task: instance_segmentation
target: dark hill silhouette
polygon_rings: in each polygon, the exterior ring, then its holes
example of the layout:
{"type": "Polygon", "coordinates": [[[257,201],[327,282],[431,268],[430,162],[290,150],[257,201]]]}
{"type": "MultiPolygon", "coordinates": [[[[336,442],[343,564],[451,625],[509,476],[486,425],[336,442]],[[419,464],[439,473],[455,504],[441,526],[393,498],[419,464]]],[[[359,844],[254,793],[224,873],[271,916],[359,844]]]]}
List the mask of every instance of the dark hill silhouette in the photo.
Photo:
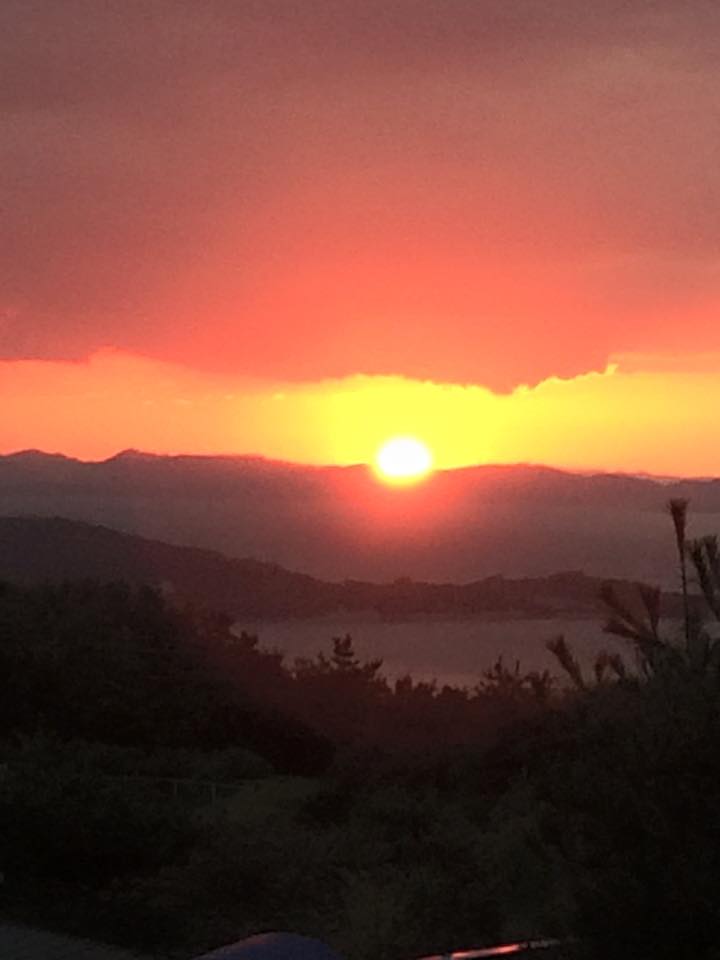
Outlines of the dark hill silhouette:
{"type": "Polygon", "coordinates": [[[409,489],[383,487],[366,467],[308,467],[249,457],[169,457],[126,451],[104,462],[85,462],[28,450],[0,458],[0,515],[64,516],[176,544],[218,550],[230,557],[254,556],[328,580],[357,579],[379,581],[405,576],[428,581],[468,582],[496,574],[512,577],[545,576],[557,570],[580,569],[591,575],[665,581],[673,567],[672,544],[668,543],[665,504],[671,496],[691,499],[693,522],[701,532],[714,529],[720,508],[720,480],[660,481],[652,478],[605,474],[581,475],[532,465],[482,466],[436,473],[429,481],[409,489]]]}
{"type": "Polygon", "coordinates": [[[105,527],[60,518],[0,517],[0,578],[13,582],[30,583],[85,579],[95,579],[103,582],[124,581],[154,585],[185,601],[237,614],[262,615],[277,611],[277,615],[309,615],[333,608],[333,594],[338,585],[327,584],[308,576],[284,570],[276,565],[248,559],[229,559],[216,552],[187,547],[180,547],[118,532],[105,527]]]}
{"type": "Polygon", "coordinates": [[[547,577],[511,580],[498,576],[465,584],[429,583],[402,579],[386,584],[357,581],[328,582],[253,559],[231,559],[213,551],[171,545],[80,522],[59,518],[0,517],[0,579],[27,584],[91,578],[105,583],[118,580],[148,584],[164,589],[180,602],[225,611],[236,617],[279,618],[303,618],[342,612],[373,613],[387,619],[421,616],[467,616],[478,615],[533,616],[593,615],[599,612],[599,580],[577,572],[558,573],[547,577]]]}

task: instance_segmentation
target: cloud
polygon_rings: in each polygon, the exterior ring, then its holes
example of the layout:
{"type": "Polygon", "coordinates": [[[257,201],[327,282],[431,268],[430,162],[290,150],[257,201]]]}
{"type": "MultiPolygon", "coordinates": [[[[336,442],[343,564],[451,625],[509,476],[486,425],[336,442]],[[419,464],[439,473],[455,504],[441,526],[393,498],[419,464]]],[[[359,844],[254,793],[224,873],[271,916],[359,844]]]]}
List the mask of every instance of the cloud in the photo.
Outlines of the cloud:
{"type": "Polygon", "coordinates": [[[51,361],[0,361],[3,406],[14,413],[0,422],[0,450],[7,452],[32,447],[98,460],[130,447],[157,453],[252,454],[300,462],[353,464],[371,461],[377,449],[389,436],[415,434],[431,446],[440,469],[487,462],[534,462],[577,469],[708,476],[720,474],[720,454],[712,440],[716,432],[716,411],[720,402],[720,358],[692,358],[670,370],[648,357],[625,357],[602,372],[590,372],[565,379],[556,377],[500,395],[482,387],[387,376],[354,376],[308,383],[266,381],[214,374],[107,350],[80,364],[51,361]]]}
{"type": "Polygon", "coordinates": [[[715,321],[720,293],[716,107],[720,10],[714,2],[559,3],[548,0],[327,0],[306,4],[276,0],[185,2],[7,0],[0,12],[0,132],[3,154],[0,356],[77,360],[107,346],[228,375],[302,381],[364,373],[483,384],[500,389],[604,367],[615,353],[672,353],[693,340],[707,350],[720,350],[720,330],[715,321]]]}

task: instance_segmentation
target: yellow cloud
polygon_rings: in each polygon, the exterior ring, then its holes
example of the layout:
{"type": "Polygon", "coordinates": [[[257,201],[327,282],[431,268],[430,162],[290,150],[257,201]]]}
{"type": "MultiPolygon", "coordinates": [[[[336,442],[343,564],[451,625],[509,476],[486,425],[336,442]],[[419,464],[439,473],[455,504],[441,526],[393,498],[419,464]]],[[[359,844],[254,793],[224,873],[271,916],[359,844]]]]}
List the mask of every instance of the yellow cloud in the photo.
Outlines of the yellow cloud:
{"type": "Polygon", "coordinates": [[[107,350],[82,363],[20,361],[0,363],[0,387],[5,415],[0,426],[0,448],[6,451],[35,447],[90,458],[104,458],[127,446],[163,453],[251,454],[317,464],[371,462],[379,445],[392,434],[416,434],[432,448],[439,469],[489,462],[533,462],[584,470],[648,471],[663,474],[720,475],[720,452],[714,442],[720,394],[720,357],[687,358],[669,369],[658,360],[648,369],[648,358],[619,358],[602,372],[591,372],[568,379],[552,378],[501,396],[479,386],[447,384],[393,377],[358,376],[315,383],[291,384],[216,376],[107,350]]]}

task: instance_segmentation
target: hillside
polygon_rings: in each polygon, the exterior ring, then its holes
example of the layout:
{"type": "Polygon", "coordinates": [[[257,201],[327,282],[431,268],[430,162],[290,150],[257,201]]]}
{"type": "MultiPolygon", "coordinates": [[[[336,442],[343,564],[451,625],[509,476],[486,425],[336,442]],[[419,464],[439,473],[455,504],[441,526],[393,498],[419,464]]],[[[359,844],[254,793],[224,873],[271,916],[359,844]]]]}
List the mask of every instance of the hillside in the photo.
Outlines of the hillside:
{"type": "Polygon", "coordinates": [[[481,615],[537,617],[567,615],[593,615],[598,613],[599,581],[578,572],[559,573],[545,578],[509,579],[497,576],[465,584],[424,583],[406,579],[387,584],[356,581],[328,582],[251,559],[230,559],[216,552],[158,542],[85,523],[58,518],[4,517],[0,519],[0,579],[25,583],[91,578],[103,581],[121,580],[158,586],[180,601],[226,611],[236,617],[271,618],[302,618],[343,612],[370,614],[389,620],[425,615],[444,616],[476,616],[481,615]]]}
{"type": "Polygon", "coordinates": [[[470,582],[498,574],[510,578],[545,577],[559,570],[581,570],[592,576],[661,581],[673,587],[673,544],[665,509],[669,497],[688,497],[695,531],[703,534],[717,529],[720,510],[720,480],[667,481],[618,475],[581,475],[532,466],[484,466],[441,472],[414,488],[397,489],[381,486],[366,467],[308,467],[244,457],[161,457],[128,451],[103,462],[86,462],[32,451],[0,457],[0,515],[62,516],[170,543],[220,551],[230,557],[255,557],[326,580],[341,581],[349,578],[379,582],[404,577],[425,581],[470,582]]]}

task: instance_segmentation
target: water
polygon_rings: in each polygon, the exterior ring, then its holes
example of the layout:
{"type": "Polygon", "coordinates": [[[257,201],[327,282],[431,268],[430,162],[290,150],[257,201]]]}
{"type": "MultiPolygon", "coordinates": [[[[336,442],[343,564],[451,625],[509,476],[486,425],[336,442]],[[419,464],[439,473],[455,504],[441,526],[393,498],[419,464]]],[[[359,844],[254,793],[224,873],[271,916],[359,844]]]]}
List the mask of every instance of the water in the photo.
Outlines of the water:
{"type": "Polygon", "coordinates": [[[550,669],[554,675],[563,675],[556,660],[545,647],[546,641],[562,633],[583,667],[589,668],[600,650],[625,653],[628,665],[633,662],[630,644],[602,633],[600,620],[496,620],[478,619],[456,620],[421,620],[391,623],[347,617],[338,617],[299,621],[239,622],[234,629],[259,634],[261,648],[281,650],[290,663],[297,657],[315,657],[319,651],[330,652],[333,637],[350,633],[357,653],[362,660],[379,658],[383,660],[382,673],[390,679],[409,674],[419,681],[435,679],[441,684],[473,686],[481,673],[502,655],[505,663],[511,667],[519,659],[522,671],[550,669]]]}

